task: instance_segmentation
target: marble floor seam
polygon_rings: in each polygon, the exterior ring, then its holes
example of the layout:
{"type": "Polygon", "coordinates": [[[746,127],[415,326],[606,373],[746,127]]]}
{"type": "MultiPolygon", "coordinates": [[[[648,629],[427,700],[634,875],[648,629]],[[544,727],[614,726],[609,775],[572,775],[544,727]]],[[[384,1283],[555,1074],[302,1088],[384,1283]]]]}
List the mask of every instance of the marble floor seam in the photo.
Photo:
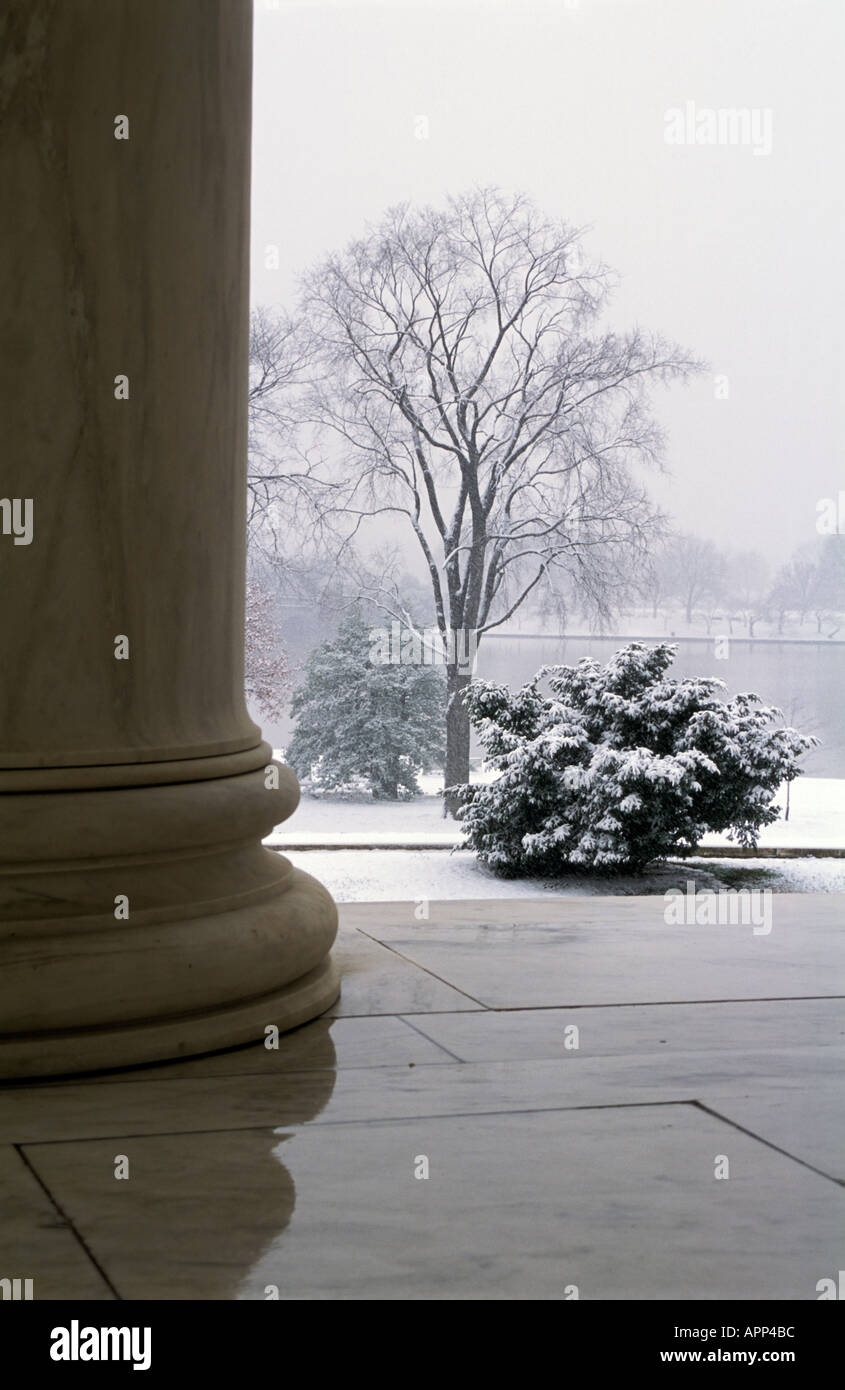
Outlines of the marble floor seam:
{"type": "Polygon", "coordinates": [[[739,1132],[763,1145],[840,1187],[845,1187],[845,1181],[794,1154],[755,1131],[751,1130],[729,1117],[714,1109],[704,1101],[697,1099],[690,1103],[701,1111],[721,1121],[739,1132]]]}
{"type": "Polygon", "coordinates": [[[13,1148],[24,1166],[43,1193],[59,1220],[75,1241],[85,1259],[101,1279],[116,1300],[120,1301],[121,1297],[108,1275],[93,1253],[77,1226],[64,1209],[25,1151],[25,1145],[13,1144],[13,1148]]]}
{"type": "MultiPolygon", "coordinates": [[[[741,997],[702,998],[675,1000],[641,1000],[616,1002],[543,1004],[529,1005],[482,1005],[483,1012],[490,1013],[548,1012],[563,1009],[608,1009],[678,1007],[708,1004],[730,1005],[748,1003],[780,1003],[845,999],[845,995],[839,994],[780,995],[760,995],[741,997]]],[[[432,1013],[460,1013],[456,1010],[426,1011],[432,1013]]]]}
{"type": "MultiPolygon", "coordinates": [[[[62,1090],[72,1084],[100,1085],[104,1086],[118,1084],[118,1080],[112,1078],[107,1074],[81,1073],[37,1083],[29,1082],[0,1089],[0,1101],[5,1090],[8,1095],[23,1090],[46,1092],[62,1090]]],[[[186,1082],[203,1079],[207,1080],[266,1077],[267,1073],[256,1068],[248,1071],[234,1071],[202,1077],[158,1074],[142,1075],[128,1074],[119,1078],[119,1084],[145,1084],[151,1081],[186,1082]]],[[[327,1074],[335,1075],[340,1071],[368,1071],[395,1070],[401,1063],[391,1061],[371,1064],[358,1063],[353,1067],[310,1067],[280,1068],[279,1078],[295,1078],[327,1074]]],[[[445,1054],[444,1058],[430,1061],[417,1061],[407,1064],[415,1068],[447,1066],[465,1061],[450,1052],[448,1048],[430,1038],[418,1028],[413,1030],[445,1054]]],[[[167,1064],[154,1064],[164,1071],[167,1064]]],[[[201,1061],[201,1057],[184,1060],[201,1061]]],[[[174,1065],[182,1064],[177,1060],[174,1065]]]]}
{"type": "Polygon", "coordinates": [[[586,1103],[541,1107],[537,1106],[464,1111],[451,1110],[369,1117],[356,1116],[345,1118],[273,1123],[267,1122],[238,1125],[214,1126],[201,1129],[152,1130],[76,1136],[65,1138],[11,1141],[18,1150],[78,1144],[162,1138],[198,1138],[209,1135],[261,1131],[292,1133],[320,1128],[358,1126],[382,1126],[423,1121],[554,1114],[578,1111],[623,1110],[675,1106],[695,1106],[695,1098],[684,1097],[661,1100],[586,1103]]]}
{"type": "Polygon", "coordinates": [[[381,940],[359,927],[354,929],[373,943],[384,947],[405,963],[419,970],[452,989],[480,1007],[486,1009],[490,1007],[461,987],[453,984],[434,971],[409,957],[399,950],[390,942],[381,940]]]}
{"type": "Polygon", "coordinates": [[[72,1137],[67,1139],[50,1139],[16,1142],[11,1145],[39,1182],[50,1202],[84,1247],[84,1243],[27,1157],[29,1151],[63,1145],[160,1138],[196,1137],[243,1132],[278,1131],[292,1134],[315,1126],[339,1128],[353,1126],[378,1127],[427,1121],[549,1115],[573,1112],[615,1111],[673,1107],[693,1107],[838,1187],[845,1187],[845,1181],[795,1154],[720,1112],[698,1097],[620,1102],[588,1102],[572,1105],[496,1109],[475,1111],[437,1111],[411,1115],[381,1116],[369,1118],[316,1119],[307,1123],[231,1125],[197,1130],[168,1130],[72,1137]]]}
{"type": "MultiPolygon", "coordinates": [[[[409,1018],[402,1015],[397,1016],[410,1028],[420,1036],[433,1043],[443,1051],[455,1062],[461,1065],[465,1064],[465,1059],[459,1056],[444,1045],[429,1036],[422,1027],[410,1022],[409,1018]]],[[[437,1063],[430,1063],[426,1065],[437,1065],[437,1063]]],[[[418,1015],[417,1017],[425,1017],[425,1015],[418,1015]]]]}

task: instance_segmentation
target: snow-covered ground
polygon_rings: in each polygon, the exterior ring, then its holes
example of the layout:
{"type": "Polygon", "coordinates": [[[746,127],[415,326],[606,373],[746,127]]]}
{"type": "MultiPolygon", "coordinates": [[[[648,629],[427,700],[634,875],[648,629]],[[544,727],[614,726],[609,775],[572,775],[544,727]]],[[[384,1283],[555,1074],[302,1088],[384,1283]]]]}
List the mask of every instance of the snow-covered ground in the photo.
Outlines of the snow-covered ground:
{"type": "MultiPolygon", "coordinates": [[[[509,898],[550,894],[572,896],[666,892],[694,877],[700,887],[754,887],[786,892],[818,891],[845,892],[845,858],[734,859],[708,855],[668,864],[641,878],[604,878],[572,875],[562,879],[501,880],[479,863],[473,853],[459,848],[463,834],[455,821],[443,818],[437,778],[422,779],[425,794],[407,802],[391,803],[304,796],[292,819],[278,828],[265,842],[281,850],[326,885],[338,901],[380,901],[471,898],[509,898]]],[[[845,780],[801,778],[791,786],[789,822],[779,820],[761,834],[761,847],[845,848],[845,780]]],[[[707,845],[731,844],[726,836],[712,836],[707,845]]]]}
{"type": "MultiPolygon", "coordinates": [[[[336,845],[460,845],[464,838],[458,822],[443,816],[442,800],[438,794],[443,778],[420,777],[423,794],[409,801],[392,803],[304,795],[292,819],[277,828],[267,842],[275,846],[336,845]]],[[[845,849],[845,779],[799,778],[791,786],[789,821],[781,819],[761,832],[760,847],[781,847],[845,849]]],[[[707,847],[732,844],[727,835],[707,837],[707,847]]],[[[785,804],[785,788],[777,800],[782,808],[785,804]]]]}
{"type": "Polygon", "coordinates": [[[720,880],[723,886],[733,888],[768,888],[775,892],[820,892],[845,893],[845,858],[803,858],[775,859],[771,858],[727,859],[711,858],[693,857],[683,862],[695,869],[704,869],[720,880]]]}
{"type": "MultiPolygon", "coordinates": [[[[760,833],[759,844],[764,847],[784,847],[845,849],[845,779],[831,778],[800,778],[791,785],[789,820],[779,819],[760,833]]],[[[707,836],[707,845],[731,844],[730,839],[725,835],[707,836]]],[[[777,801],[783,815],[787,789],[782,788],[777,801]]]]}
{"type": "Polygon", "coordinates": [[[499,879],[482,865],[471,851],[378,849],[284,850],[293,863],[319,879],[339,902],[477,899],[502,899],[548,895],[577,897],[628,894],[662,894],[669,889],[683,889],[690,879],[701,889],[771,888],[775,892],[825,891],[845,893],[845,859],[752,860],[704,860],[674,861],[641,877],[602,878],[574,876],[561,879],[499,879]]]}

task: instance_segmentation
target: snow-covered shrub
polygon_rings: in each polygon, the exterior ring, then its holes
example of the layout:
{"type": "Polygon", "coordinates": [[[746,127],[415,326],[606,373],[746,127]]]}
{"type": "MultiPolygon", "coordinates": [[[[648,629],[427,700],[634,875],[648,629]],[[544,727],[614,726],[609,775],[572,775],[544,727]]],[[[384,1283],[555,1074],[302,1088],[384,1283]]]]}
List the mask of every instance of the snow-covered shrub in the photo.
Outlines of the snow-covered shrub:
{"type": "Polygon", "coordinates": [[[799,758],[818,740],[784,727],[771,727],[780,714],[749,693],[724,702],[717,697],[725,682],[710,678],[679,680],[665,677],[677,650],[670,643],[649,647],[632,642],[604,665],[587,658],[574,667],[543,667],[529,684],[514,692],[488,682],[472,681],[465,698],[490,764],[500,774],[493,783],[463,788],[458,815],[479,858],[502,876],[553,875],[572,867],[636,870],[682,846],[694,846],[706,832],[729,831],[742,845],[754,845],[760,828],[778,818],[772,800],[781,783],[800,775],[799,758]],[[544,679],[550,695],[539,689],[544,679]]]}

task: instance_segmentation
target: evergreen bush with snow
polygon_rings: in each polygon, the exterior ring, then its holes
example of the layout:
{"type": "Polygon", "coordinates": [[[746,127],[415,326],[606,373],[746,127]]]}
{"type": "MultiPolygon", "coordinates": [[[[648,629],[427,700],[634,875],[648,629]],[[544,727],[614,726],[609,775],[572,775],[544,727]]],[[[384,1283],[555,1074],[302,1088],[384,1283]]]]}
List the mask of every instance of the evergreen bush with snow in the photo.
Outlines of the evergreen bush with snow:
{"type": "Polygon", "coordinates": [[[480,680],[469,685],[465,700],[491,766],[501,774],[491,783],[462,788],[458,815],[479,858],[502,876],[554,875],[572,868],[635,871],[683,846],[694,847],[705,833],[727,831],[743,845],[754,846],[761,827],[779,817],[772,800],[780,785],[800,774],[799,759],[817,740],[786,727],[771,727],[781,714],[750,693],[725,701],[717,697],[726,685],[716,678],[672,679],[665,675],[676,655],[674,645],[630,643],[605,665],[586,658],[575,667],[547,666],[517,692],[480,680]],[[540,692],[544,681],[551,694],[540,692]]]}

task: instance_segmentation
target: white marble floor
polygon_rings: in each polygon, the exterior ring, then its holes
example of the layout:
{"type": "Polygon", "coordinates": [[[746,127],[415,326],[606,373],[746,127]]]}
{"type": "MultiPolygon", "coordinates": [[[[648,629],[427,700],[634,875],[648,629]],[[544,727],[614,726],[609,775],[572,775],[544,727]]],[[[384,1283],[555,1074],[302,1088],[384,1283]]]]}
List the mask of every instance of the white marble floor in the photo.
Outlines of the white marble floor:
{"type": "Polygon", "coordinates": [[[345,973],[341,998],[329,1015],[280,1039],[277,1051],[258,1047],[124,1072],[0,1089],[0,1277],[33,1278],[36,1298],[280,1299],[564,1299],[816,1299],[816,1285],[845,1264],[845,940],[841,899],[822,894],[775,896],[770,934],[754,936],[750,927],[666,926],[661,898],[429,903],[424,921],[414,903],[348,905],[336,951],[345,973]]]}

